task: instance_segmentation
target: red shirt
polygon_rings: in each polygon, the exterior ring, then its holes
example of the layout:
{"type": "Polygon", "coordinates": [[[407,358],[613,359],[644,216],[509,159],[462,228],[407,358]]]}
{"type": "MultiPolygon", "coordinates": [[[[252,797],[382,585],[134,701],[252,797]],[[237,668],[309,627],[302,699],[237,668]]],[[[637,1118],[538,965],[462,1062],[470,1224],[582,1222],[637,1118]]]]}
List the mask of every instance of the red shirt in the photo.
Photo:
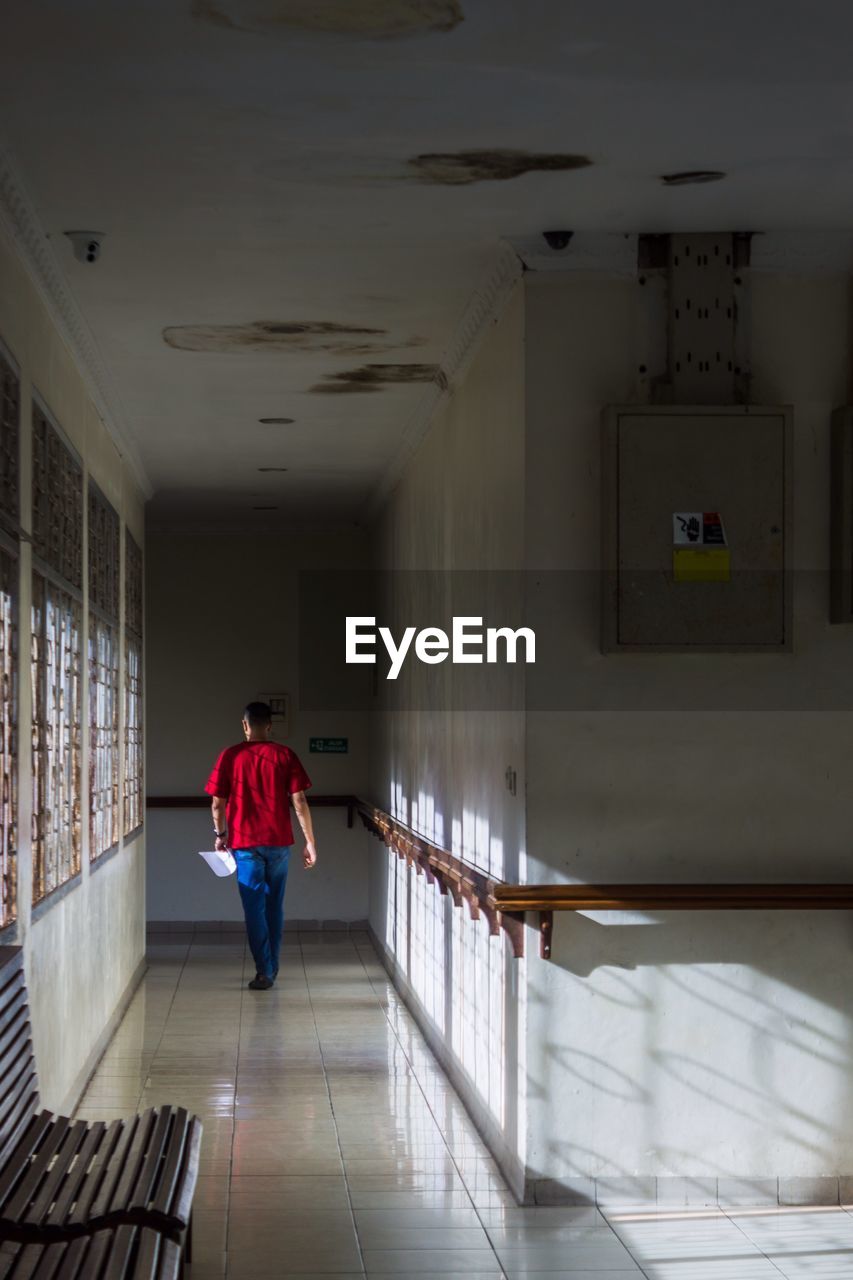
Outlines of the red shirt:
{"type": "Polygon", "coordinates": [[[242,743],[226,748],[219,756],[205,788],[207,794],[227,799],[228,847],[232,849],[243,849],[261,846],[284,847],[294,843],[290,814],[290,796],[311,787],[311,782],[296,754],[286,746],[270,741],[242,743]]]}

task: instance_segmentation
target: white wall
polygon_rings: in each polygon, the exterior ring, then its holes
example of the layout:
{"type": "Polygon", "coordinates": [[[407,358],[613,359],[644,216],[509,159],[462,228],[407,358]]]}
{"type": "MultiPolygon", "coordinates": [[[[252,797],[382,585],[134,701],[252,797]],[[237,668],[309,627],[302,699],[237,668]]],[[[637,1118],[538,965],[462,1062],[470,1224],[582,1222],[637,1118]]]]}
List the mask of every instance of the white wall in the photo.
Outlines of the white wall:
{"type": "MultiPolygon", "coordinates": [[[[88,848],[88,664],[86,658],[87,611],[84,606],[82,709],[84,718],[82,769],[83,848],[80,882],[48,899],[32,914],[32,851],[31,847],[32,783],[29,743],[32,708],[28,674],[30,655],[31,563],[29,542],[21,545],[19,725],[18,921],[3,940],[23,944],[32,1009],[34,1045],[43,1101],[50,1108],[69,1109],[76,1101],[109,1031],[140,975],[144,952],[144,834],[122,841],[119,852],[90,866],[88,848]]],[[[0,337],[21,370],[22,422],[21,480],[23,528],[30,529],[32,466],[30,403],[33,391],[37,391],[82,458],[85,468],[118,511],[140,546],[143,542],[143,500],[127,466],[92,403],[84,381],[27,272],[10,246],[0,237],[0,337]]]]}
{"type": "MultiPolygon", "coordinates": [[[[752,295],[753,398],[758,403],[793,404],[795,416],[795,647],[791,655],[602,655],[600,651],[600,422],[603,406],[638,399],[637,370],[645,346],[638,284],[623,277],[531,274],[431,428],[389,503],[377,533],[380,564],[400,571],[394,585],[399,619],[457,605],[456,579],[414,570],[525,568],[530,591],[544,583],[563,649],[546,705],[540,685],[528,680],[525,722],[509,711],[451,712],[454,676],[448,668],[407,668],[394,694],[385,694],[373,728],[371,786],[376,800],[419,831],[505,878],[530,882],[680,880],[843,880],[848,877],[853,748],[847,631],[827,624],[829,421],[832,407],[849,399],[849,286],[845,275],[757,274],[752,295]],[[521,761],[519,782],[527,813],[512,807],[502,786],[504,767],[521,761]]],[[[846,913],[617,913],[556,916],[552,961],[541,961],[532,931],[522,963],[377,843],[371,857],[371,921],[392,971],[517,1189],[540,1201],[648,1198],[680,1202],[832,1198],[853,1167],[849,1067],[853,1030],[846,994],[853,979],[853,938],[846,913]]],[[[514,706],[509,690],[495,687],[495,706],[514,706]]]]}
{"type": "MultiPolygon", "coordinates": [[[[463,379],[440,410],[389,501],[377,529],[378,564],[389,573],[395,617],[444,625],[452,614],[482,614],[483,602],[473,570],[496,587],[491,607],[499,612],[518,583],[497,575],[519,571],[523,563],[523,372],[524,304],[518,287],[463,379]]],[[[504,937],[490,938],[485,921],[475,922],[378,843],[372,845],[370,921],[387,961],[432,1044],[515,1186],[524,1183],[524,965],[512,958],[504,937]]],[[[524,756],[522,695],[517,676],[496,675],[491,686],[494,711],[453,709],[456,675],[449,663],[433,668],[410,662],[393,689],[384,687],[372,728],[371,791],[376,802],[427,837],[501,878],[515,879],[524,855],[524,756]],[[519,796],[508,795],[504,775],[510,765],[519,775],[519,796]]]]}
{"type": "MultiPolygon", "coordinates": [[[[172,810],[149,809],[147,823],[149,848],[147,890],[148,919],[153,922],[242,922],[243,915],[235,877],[217,878],[197,855],[199,850],[213,848],[209,810],[185,809],[172,810]]],[[[314,809],[312,816],[319,854],[318,865],[309,872],[301,866],[303,841],[298,823],[293,818],[295,845],[289,866],[285,905],[286,925],[310,928],[342,922],[364,922],[368,916],[366,833],[357,815],[353,829],[347,829],[347,809],[314,809]]],[[[306,754],[306,764],[313,780],[324,771],[315,769],[313,759],[306,754]]],[[[332,790],[315,781],[317,792],[332,790]]]]}
{"type": "MultiPolygon", "coordinates": [[[[348,534],[272,536],[151,535],[147,545],[148,793],[152,796],[201,795],[218,751],[242,738],[241,709],[261,693],[288,692],[291,698],[291,724],[284,740],[297,752],[311,777],[314,794],[363,794],[367,779],[367,712],[351,707],[317,709],[300,704],[300,634],[298,572],[363,569],[367,553],[364,534],[348,534]],[[308,754],[310,736],[348,737],[347,755],[308,754]]],[[[242,912],[234,879],[217,880],[197,855],[212,846],[210,810],[148,809],[148,920],[153,921],[240,921],[242,912]]],[[[291,859],[285,914],[290,921],[364,921],[367,917],[367,836],[359,820],[348,830],[345,808],[314,810],[319,855],[317,867],[307,873],[301,865],[302,836],[294,816],[295,856],[291,859]]]]}
{"type": "MultiPolygon", "coordinates": [[[[755,275],[753,279],[753,399],[758,403],[793,404],[795,415],[795,652],[791,655],[600,655],[597,574],[599,566],[599,425],[602,406],[634,399],[641,316],[636,283],[603,277],[527,276],[526,544],[529,567],[564,571],[560,623],[565,638],[564,687],[553,687],[554,711],[532,710],[527,716],[528,881],[848,880],[853,819],[853,720],[848,693],[849,633],[828,625],[829,412],[849,398],[849,284],[846,276],[755,275]],[[569,704],[568,682],[582,692],[569,704]]],[[[731,1177],[751,1179],[755,1197],[768,1191],[754,1179],[830,1176],[853,1173],[850,988],[853,981],[853,938],[846,913],[712,913],[588,918],[565,914],[555,918],[553,961],[529,960],[530,1175],[540,1197],[593,1194],[591,1179],[644,1177],[644,1184],[617,1184],[614,1193],[653,1194],[653,1178],[690,1178],[693,1184],[661,1183],[661,1193],[705,1199],[725,1194],[731,1177]]]]}

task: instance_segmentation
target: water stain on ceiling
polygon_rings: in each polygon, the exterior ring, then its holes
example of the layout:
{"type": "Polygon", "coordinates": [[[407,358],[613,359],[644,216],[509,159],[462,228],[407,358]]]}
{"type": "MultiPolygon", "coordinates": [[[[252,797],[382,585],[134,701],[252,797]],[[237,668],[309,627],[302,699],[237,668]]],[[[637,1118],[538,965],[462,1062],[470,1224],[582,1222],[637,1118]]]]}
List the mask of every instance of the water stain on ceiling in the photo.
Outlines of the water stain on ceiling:
{"type": "Polygon", "coordinates": [[[393,38],[432,32],[450,32],[463,21],[464,17],[459,0],[324,0],[193,0],[192,13],[196,18],[233,29],[264,34],[275,33],[292,28],[367,38],[393,38]]]}
{"type": "Polygon", "coordinates": [[[500,181],[512,179],[533,171],[542,172],[570,171],[589,167],[593,162],[585,155],[561,153],[534,153],[516,150],[499,149],[493,150],[462,151],[455,153],[425,153],[412,158],[409,162],[417,171],[423,181],[446,185],[464,185],[485,181],[500,181]]]}
{"type": "Polygon", "coordinates": [[[326,376],[323,382],[310,387],[310,391],[315,394],[355,394],[376,392],[388,385],[419,383],[434,383],[445,388],[447,384],[446,376],[439,364],[421,363],[398,364],[370,364],[351,370],[326,376]]]}
{"type": "Polygon", "coordinates": [[[350,325],[324,321],[281,321],[263,320],[234,325],[184,325],[168,327],[163,330],[163,337],[167,345],[180,350],[219,353],[244,352],[319,352],[355,356],[379,354],[421,345],[427,340],[417,337],[401,341],[387,339],[387,331],[380,328],[350,325]]]}

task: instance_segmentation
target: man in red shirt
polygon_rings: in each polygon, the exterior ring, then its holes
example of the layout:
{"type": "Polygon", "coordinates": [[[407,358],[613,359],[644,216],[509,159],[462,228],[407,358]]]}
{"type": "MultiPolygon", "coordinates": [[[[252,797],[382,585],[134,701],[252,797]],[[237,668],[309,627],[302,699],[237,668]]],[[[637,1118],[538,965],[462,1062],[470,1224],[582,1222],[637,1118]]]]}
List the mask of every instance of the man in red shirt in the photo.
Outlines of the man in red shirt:
{"type": "Polygon", "coordinates": [[[272,714],[269,705],[254,701],[245,708],[242,723],[246,741],[225,749],[218,758],[204,790],[212,797],[212,811],[217,850],[231,849],[236,860],[238,885],[243,906],[249,943],[256,968],[256,977],[247,985],[254,990],[271,989],[278,972],[286,881],[293,836],[290,815],[291,798],[306,841],[303,857],[305,868],[314,867],[317,858],[312,819],[304,793],[312,784],[296,754],[287,747],[272,741],[272,714]]]}

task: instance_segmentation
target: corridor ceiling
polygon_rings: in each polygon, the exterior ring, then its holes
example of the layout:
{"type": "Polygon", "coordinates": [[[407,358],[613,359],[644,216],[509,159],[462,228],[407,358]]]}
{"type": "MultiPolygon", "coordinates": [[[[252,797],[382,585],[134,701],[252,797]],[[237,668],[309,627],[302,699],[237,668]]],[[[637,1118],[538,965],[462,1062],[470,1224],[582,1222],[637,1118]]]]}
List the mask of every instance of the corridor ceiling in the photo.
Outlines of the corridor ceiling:
{"type": "Polygon", "coordinates": [[[853,5],[829,0],[717,0],[712,4],[650,0],[131,0],[5,0],[0,55],[0,143],[10,157],[115,386],[117,403],[155,495],[150,514],[162,527],[326,527],[356,524],[397,456],[471,298],[507,238],[538,237],[543,230],[814,230],[853,228],[853,5]],[[78,262],[63,231],[79,228],[105,232],[100,260],[78,262]],[[660,175],[696,169],[725,171],[722,182],[668,188],[660,175]]]}

